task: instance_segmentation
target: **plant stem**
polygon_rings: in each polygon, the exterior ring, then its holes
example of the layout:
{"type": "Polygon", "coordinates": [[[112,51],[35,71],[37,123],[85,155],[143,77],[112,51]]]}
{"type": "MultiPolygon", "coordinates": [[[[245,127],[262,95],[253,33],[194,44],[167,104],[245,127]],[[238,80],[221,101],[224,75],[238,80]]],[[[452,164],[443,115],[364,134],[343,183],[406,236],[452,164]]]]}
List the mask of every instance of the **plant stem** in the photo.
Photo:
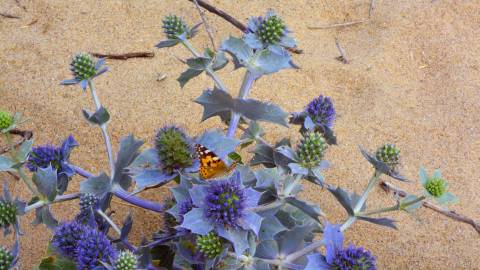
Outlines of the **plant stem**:
{"type": "MultiPolygon", "coordinates": [[[[106,148],[109,161],[111,177],[113,180],[114,172],[114,160],[111,142],[109,136],[107,129],[107,125],[108,124],[104,123],[100,125],[100,126],[104,140],[104,141],[106,148]]],[[[99,99],[96,93],[92,80],[88,80],[88,83],[97,111],[102,107],[99,99]]]]}
{"type": "Polygon", "coordinates": [[[105,214],[102,210],[99,209],[95,211],[101,216],[102,216],[105,221],[107,221],[114,230],[118,235],[121,235],[121,231],[115,223],[110,218],[110,217],[105,214]]]}
{"type": "Polygon", "coordinates": [[[115,189],[111,192],[119,198],[129,203],[140,207],[149,210],[160,213],[163,213],[165,209],[164,205],[140,198],[129,193],[128,192],[121,189],[115,189]]]}
{"type": "Polygon", "coordinates": [[[284,202],[280,200],[277,200],[271,203],[265,204],[250,208],[248,209],[254,212],[261,212],[276,208],[284,204],[284,202]]]}
{"type": "Polygon", "coordinates": [[[362,195],[353,209],[355,214],[356,213],[359,212],[365,203],[366,200],[369,194],[377,184],[378,184],[381,173],[376,170],[375,170],[374,174],[370,180],[362,195]]]}
{"type": "MultiPolygon", "coordinates": [[[[205,71],[214,81],[215,85],[221,90],[228,92],[226,87],[218,76],[213,70],[210,66],[206,68],[205,71]]],[[[180,42],[197,58],[200,57],[202,57],[196,50],[188,40],[184,40],[180,42]]]]}
{"type": "Polygon", "coordinates": [[[85,178],[89,178],[93,176],[91,173],[77,166],[74,166],[72,165],[76,173],[81,176],[85,178]]]}
{"type": "Polygon", "coordinates": [[[367,216],[393,211],[402,210],[409,206],[419,202],[427,198],[423,195],[419,197],[414,199],[411,201],[406,202],[395,205],[395,206],[383,208],[367,212],[362,212],[358,214],[362,216],[367,216]]]}
{"type": "Polygon", "coordinates": [[[76,199],[80,197],[80,193],[71,193],[73,194],[59,195],[57,196],[53,202],[51,202],[39,201],[26,207],[24,212],[28,212],[49,204],[52,204],[67,201],[76,199]]]}
{"type": "Polygon", "coordinates": [[[323,240],[319,240],[312,243],[302,249],[288,255],[285,260],[288,264],[288,262],[293,262],[299,258],[311,252],[324,245],[325,245],[324,241],[323,240]]]}
{"type": "MultiPolygon", "coordinates": [[[[254,76],[251,72],[247,70],[244,77],[238,96],[239,99],[245,99],[248,95],[252,87],[255,80],[254,76]]],[[[240,114],[236,113],[232,113],[232,118],[231,116],[230,122],[227,133],[227,137],[234,137],[236,129],[238,125],[240,118],[240,114]]]]}
{"type": "Polygon", "coordinates": [[[340,229],[342,232],[349,228],[357,219],[355,216],[350,216],[342,225],[340,228],[340,229]]]}

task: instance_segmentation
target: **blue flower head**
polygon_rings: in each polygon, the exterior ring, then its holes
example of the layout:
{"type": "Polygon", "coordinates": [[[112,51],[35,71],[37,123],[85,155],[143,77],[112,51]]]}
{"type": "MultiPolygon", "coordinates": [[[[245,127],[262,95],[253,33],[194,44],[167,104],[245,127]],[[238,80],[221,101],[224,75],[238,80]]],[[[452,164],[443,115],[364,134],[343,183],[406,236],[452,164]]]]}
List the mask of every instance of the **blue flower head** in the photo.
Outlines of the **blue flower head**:
{"type": "Polygon", "coordinates": [[[320,95],[320,96],[314,99],[307,105],[305,109],[305,113],[311,118],[314,123],[318,125],[323,125],[332,128],[333,126],[336,114],[331,98],[320,95]]]}
{"type": "Polygon", "coordinates": [[[101,262],[109,262],[115,260],[117,256],[117,252],[110,241],[104,233],[97,230],[93,228],[87,227],[81,236],[77,243],[75,250],[75,261],[78,269],[93,269],[96,267],[101,265],[101,262]]]}
{"type": "Polygon", "coordinates": [[[82,224],[76,221],[70,222],[65,222],[61,224],[55,229],[53,237],[51,241],[51,245],[53,250],[59,254],[67,258],[72,259],[76,258],[76,247],[78,242],[82,237],[84,233],[88,228],[82,224]]]}
{"type": "Polygon", "coordinates": [[[324,240],[326,249],[325,256],[318,254],[313,254],[308,257],[309,261],[305,269],[306,270],[314,269],[325,270],[349,270],[353,269],[364,270],[376,270],[376,258],[368,251],[362,248],[351,245],[344,247],[343,244],[344,237],[340,230],[340,226],[338,225],[327,224],[324,230],[324,240]]]}
{"type": "Polygon", "coordinates": [[[70,177],[74,175],[75,171],[73,166],[69,164],[69,159],[71,150],[79,144],[77,142],[72,135],[71,135],[65,139],[61,146],[57,147],[52,145],[44,145],[33,148],[30,154],[26,164],[27,168],[32,172],[36,172],[38,168],[46,168],[49,166],[57,170],[57,175],[64,175],[70,177]]]}
{"type": "Polygon", "coordinates": [[[101,57],[95,64],[90,54],[84,53],[78,53],[73,57],[70,67],[74,77],[74,79],[65,80],[61,82],[61,85],[67,85],[80,84],[80,85],[84,91],[87,86],[88,81],[102,74],[108,70],[108,68],[104,66],[105,61],[101,57]]]}
{"type": "Polygon", "coordinates": [[[180,227],[187,229],[196,234],[205,235],[214,230],[221,237],[228,240],[234,245],[235,251],[239,254],[248,248],[248,232],[251,231],[258,235],[262,219],[259,215],[249,209],[253,207],[257,206],[261,193],[256,191],[252,188],[244,186],[240,178],[240,174],[237,170],[229,178],[212,181],[205,185],[201,185],[193,186],[189,191],[193,204],[193,208],[183,216],[183,221],[180,227]]]}

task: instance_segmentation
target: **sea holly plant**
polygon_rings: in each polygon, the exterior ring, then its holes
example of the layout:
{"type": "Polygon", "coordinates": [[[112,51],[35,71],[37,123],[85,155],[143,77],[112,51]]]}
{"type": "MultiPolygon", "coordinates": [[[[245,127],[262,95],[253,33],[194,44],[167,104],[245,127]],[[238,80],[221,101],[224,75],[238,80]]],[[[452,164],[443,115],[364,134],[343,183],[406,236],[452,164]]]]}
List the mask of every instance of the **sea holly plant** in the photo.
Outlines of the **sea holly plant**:
{"type": "Polygon", "coordinates": [[[227,126],[191,135],[177,125],[168,125],[152,130],[152,143],[146,146],[144,141],[129,135],[121,138],[117,154],[113,153],[107,126],[111,117],[97,95],[93,79],[107,71],[104,59],[95,59],[85,52],[74,56],[70,66],[74,79],[63,81],[62,85],[80,84],[81,89],[89,88],[96,111],[83,110],[84,119],[102,132],[109,168],[93,174],[69,160],[79,145],[72,135],[58,145],[46,144],[35,145],[28,139],[16,147],[11,138],[11,131],[21,121],[7,112],[0,112],[0,128],[11,150],[0,157],[0,170],[18,176],[32,192],[28,203],[11,197],[6,184],[0,199],[0,227],[6,232],[15,231],[15,244],[12,248],[0,246],[0,269],[22,268],[18,262],[18,247],[21,234],[18,224],[24,214],[35,210],[35,225],[43,224],[52,230],[53,235],[48,245],[47,257],[42,260],[36,269],[95,269],[122,270],[149,269],[377,269],[377,258],[368,249],[345,242],[343,232],[360,220],[389,228],[397,228],[395,221],[383,215],[392,211],[414,212],[426,199],[443,204],[456,201],[438,170],[430,177],[422,167],[420,171],[420,181],[424,190],[422,195],[408,194],[389,207],[369,209],[367,200],[371,191],[388,178],[407,182],[401,171],[402,162],[400,149],[392,144],[384,144],[372,153],[360,146],[360,152],[371,166],[373,175],[361,192],[349,191],[331,184],[323,175],[324,170],[338,167],[327,162],[325,153],[337,143],[333,130],[336,114],[332,98],[321,95],[316,97],[299,112],[288,113],[278,105],[248,97],[256,82],[285,69],[296,68],[289,50],[297,46],[285,20],[271,10],[264,16],[250,18],[243,34],[226,38],[218,48],[205,48],[203,55],[189,42],[199,30],[199,25],[190,28],[179,16],[169,15],[162,21],[166,39],[155,47],[176,51],[175,45],[182,44],[193,56],[185,61],[187,68],[178,79],[181,88],[190,80],[204,73],[213,79],[213,85],[201,92],[195,102],[204,109],[199,121],[218,116],[227,126]],[[138,243],[132,243],[129,234],[141,220],[117,213],[111,204],[113,197],[164,218],[153,233],[138,243]],[[337,224],[330,223],[328,213],[314,203],[303,199],[299,194],[311,183],[326,188],[344,209],[348,217],[337,224]],[[280,138],[274,144],[266,141],[262,122],[269,122],[287,128],[289,124],[300,125],[298,139],[280,138]],[[233,61],[233,68],[245,73],[238,96],[234,97],[216,72],[228,66],[229,61],[233,61]],[[78,199],[78,206],[69,220],[58,220],[50,209],[57,204],[78,199]],[[163,187],[170,191],[171,196],[153,201],[141,198],[141,191],[163,187]],[[240,150],[247,147],[254,153],[251,160],[243,162],[240,150]],[[69,183],[80,178],[80,191],[72,192],[69,183]],[[124,220],[121,224],[113,220],[124,220]]]}

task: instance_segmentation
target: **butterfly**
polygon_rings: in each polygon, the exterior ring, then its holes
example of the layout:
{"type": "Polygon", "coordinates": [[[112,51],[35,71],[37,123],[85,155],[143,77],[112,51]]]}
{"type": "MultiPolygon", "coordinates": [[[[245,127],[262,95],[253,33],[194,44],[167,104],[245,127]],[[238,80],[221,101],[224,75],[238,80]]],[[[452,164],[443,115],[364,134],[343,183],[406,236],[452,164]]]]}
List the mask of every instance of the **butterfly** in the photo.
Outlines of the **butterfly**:
{"type": "Polygon", "coordinates": [[[232,165],[228,166],[214,153],[204,146],[200,144],[196,144],[195,149],[200,160],[200,167],[199,174],[202,179],[210,179],[224,175],[231,171],[235,168],[237,163],[235,161],[232,165]]]}

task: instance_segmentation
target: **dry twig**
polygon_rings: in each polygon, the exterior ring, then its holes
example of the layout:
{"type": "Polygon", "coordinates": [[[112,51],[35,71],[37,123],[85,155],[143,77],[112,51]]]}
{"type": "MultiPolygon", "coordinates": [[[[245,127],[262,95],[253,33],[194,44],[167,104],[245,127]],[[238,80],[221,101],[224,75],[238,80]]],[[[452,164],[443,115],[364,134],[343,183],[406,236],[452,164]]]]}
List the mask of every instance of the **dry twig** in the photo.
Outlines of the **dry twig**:
{"type": "Polygon", "coordinates": [[[20,17],[18,16],[6,13],[0,12],[0,16],[7,18],[16,19],[20,19],[20,17]]]}
{"type": "Polygon", "coordinates": [[[358,21],[353,21],[349,22],[332,24],[331,25],[315,26],[309,26],[308,29],[327,29],[334,28],[351,26],[367,22],[369,20],[356,20],[358,21]]]}
{"type": "Polygon", "coordinates": [[[108,59],[122,60],[126,60],[130,58],[150,58],[154,57],[154,53],[152,52],[131,52],[133,53],[117,54],[110,54],[94,53],[90,53],[95,57],[96,57],[108,59]]]}
{"type": "Polygon", "coordinates": [[[371,0],[370,4],[369,13],[369,18],[371,17],[375,8],[375,0],[371,0]]]}
{"type": "Polygon", "coordinates": [[[192,1],[195,3],[196,9],[197,9],[199,13],[206,31],[212,45],[212,49],[215,50],[216,47],[215,44],[213,37],[213,32],[212,34],[211,29],[209,26],[207,22],[206,17],[204,13],[200,8],[197,0],[192,1]]]}
{"type": "MultiPolygon", "coordinates": [[[[15,135],[22,137],[19,141],[15,143],[13,147],[17,147],[23,143],[23,142],[32,138],[33,134],[33,132],[28,130],[22,130],[14,129],[10,131],[10,134],[15,135]]],[[[10,151],[10,146],[6,147],[2,148],[4,149],[0,149],[0,155],[10,151]]]]}
{"type": "MultiPolygon", "coordinates": [[[[427,201],[423,201],[423,206],[439,213],[457,221],[471,225],[480,235],[480,224],[476,222],[470,218],[457,213],[455,211],[449,210],[444,209],[434,204],[427,201]]],[[[408,193],[386,181],[381,181],[380,185],[386,192],[391,191],[402,197],[406,197],[408,193]]]]}

